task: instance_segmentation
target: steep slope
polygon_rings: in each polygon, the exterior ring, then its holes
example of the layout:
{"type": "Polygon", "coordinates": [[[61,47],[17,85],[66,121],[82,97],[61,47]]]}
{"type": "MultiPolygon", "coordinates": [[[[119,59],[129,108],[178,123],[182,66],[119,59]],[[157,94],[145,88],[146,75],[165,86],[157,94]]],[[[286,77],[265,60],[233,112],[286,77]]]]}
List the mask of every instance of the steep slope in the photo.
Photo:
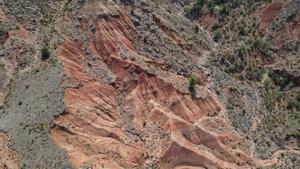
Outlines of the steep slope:
{"type": "MultiPolygon", "coordinates": [[[[142,166],[147,167],[171,168],[196,166],[210,168],[248,168],[274,164],[276,160],[262,162],[254,157],[251,157],[249,144],[241,139],[218,114],[224,111],[221,104],[213,94],[207,90],[207,86],[201,85],[198,98],[191,98],[188,93],[177,89],[175,85],[185,84],[180,76],[170,74],[167,81],[162,75],[166,70],[158,69],[156,73],[147,72],[147,59],[152,65],[157,62],[150,56],[141,55],[133,43],[133,38],[136,33],[133,23],[124,10],[103,4],[95,2],[83,7],[82,12],[84,14],[80,24],[88,42],[76,42],[66,39],[63,45],[58,48],[58,56],[62,62],[66,73],[65,82],[65,111],[55,122],[55,127],[51,132],[52,138],[67,151],[70,160],[76,168],[84,165],[89,166],[108,168],[138,168],[142,166]],[[100,69],[104,64],[110,73],[114,74],[115,80],[108,83],[89,74],[89,69],[100,69]],[[93,66],[86,60],[85,51],[93,54],[93,66]],[[214,132],[216,125],[223,125],[214,132]],[[93,16],[85,14],[87,9],[93,16]],[[96,11],[103,12],[95,16],[96,11]],[[85,28],[94,27],[91,31],[85,28]]],[[[182,40],[175,34],[155,16],[153,20],[171,43],[182,44],[182,40]]],[[[200,80],[205,82],[205,78],[200,80]]]]}
{"type": "MultiPolygon", "coordinates": [[[[193,18],[186,18],[186,11],[199,2],[174,0],[152,1],[77,1],[71,0],[46,2],[38,1],[6,1],[1,3],[0,14],[1,26],[5,27],[0,33],[1,56],[0,75],[1,100],[0,117],[0,131],[4,132],[0,137],[0,147],[4,155],[0,157],[0,168],[109,168],[114,169],[147,168],[175,169],[216,168],[233,169],[285,167],[297,168],[299,152],[298,137],[290,134],[282,147],[278,146],[275,141],[268,142],[270,137],[265,129],[267,109],[263,104],[265,100],[258,89],[259,82],[243,81],[227,70],[222,61],[218,62],[221,57],[235,50],[236,44],[242,43],[246,40],[232,33],[231,38],[237,40],[229,43],[226,38],[215,38],[215,25],[219,20],[219,15],[204,8],[203,13],[192,13],[193,18]],[[196,79],[195,94],[191,90],[191,78],[196,79]],[[267,144],[272,144],[268,150],[267,144]]],[[[274,18],[282,15],[291,4],[278,1],[271,3],[259,3],[250,15],[260,17],[260,23],[256,30],[266,34],[276,35],[274,40],[278,45],[277,55],[284,54],[286,49],[279,45],[298,35],[298,13],[282,22],[282,29],[271,32],[274,18]]],[[[251,57],[255,54],[259,55],[263,61],[259,63],[263,66],[272,66],[281,63],[278,59],[271,60],[263,54],[262,50],[257,49],[244,56],[251,57]]],[[[297,92],[297,73],[287,71],[294,84],[291,88],[297,92]]],[[[295,128],[285,127],[289,132],[298,131],[297,122],[295,128]]],[[[289,58],[297,55],[291,52],[289,58]]],[[[228,29],[226,25],[218,29],[228,29]]]]}

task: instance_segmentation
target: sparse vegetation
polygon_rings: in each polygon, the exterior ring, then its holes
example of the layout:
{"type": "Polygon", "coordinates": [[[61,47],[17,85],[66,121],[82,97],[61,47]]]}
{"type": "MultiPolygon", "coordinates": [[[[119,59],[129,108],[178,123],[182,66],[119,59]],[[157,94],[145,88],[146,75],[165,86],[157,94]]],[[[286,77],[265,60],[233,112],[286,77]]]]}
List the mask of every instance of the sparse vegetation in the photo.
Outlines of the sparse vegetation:
{"type": "Polygon", "coordinates": [[[79,0],[78,3],[81,5],[85,5],[83,4],[87,1],[83,0],[79,0]]]}
{"type": "Polygon", "coordinates": [[[224,5],[220,10],[219,14],[220,12],[220,17],[223,19],[229,15],[231,11],[231,9],[228,5],[224,5]]]}
{"type": "Polygon", "coordinates": [[[277,103],[282,99],[282,95],[277,87],[273,85],[272,81],[268,80],[264,83],[264,88],[262,92],[266,107],[269,112],[270,112],[274,110],[277,103]]]}
{"type": "Polygon", "coordinates": [[[196,95],[196,85],[198,82],[197,83],[197,79],[194,75],[190,75],[190,77],[188,79],[188,88],[192,97],[194,98],[196,95]]]}
{"type": "Polygon", "coordinates": [[[248,33],[246,31],[246,27],[243,22],[241,25],[239,25],[238,29],[239,27],[239,34],[243,36],[244,36],[248,33]]]}
{"type": "Polygon", "coordinates": [[[130,14],[133,15],[135,14],[136,7],[135,2],[134,0],[128,0],[124,2],[126,4],[131,6],[131,9],[130,14]]]}
{"type": "Polygon", "coordinates": [[[260,63],[260,59],[254,58],[252,54],[254,53],[262,57],[266,58],[267,61],[272,61],[271,41],[267,38],[262,36],[258,30],[258,19],[255,17],[247,15],[252,11],[248,9],[261,3],[262,1],[258,0],[254,2],[250,0],[243,1],[239,0],[228,1],[226,0],[210,0],[204,1],[195,1],[194,8],[189,9],[196,9],[200,7],[196,5],[202,5],[201,7],[200,14],[210,12],[216,16],[216,20],[212,28],[213,40],[221,44],[228,44],[225,49],[220,49],[218,55],[222,55],[218,66],[221,66],[224,71],[230,74],[234,74],[235,77],[241,80],[247,79],[253,81],[260,82],[265,72],[265,68],[260,63]],[[237,17],[236,19],[232,19],[232,17],[237,17]]]}
{"type": "Polygon", "coordinates": [[[259,50],[258,51],[269,59],[273,59],[269,56],[271,56],[270,50],[269,49],[271,44],[267,40],[263,39],[260,37],[256,37],[253,43],[253,49],[259,50]]]}
{"type": "Polygon", "coordinates": [[[293,109],[297,109],[295,110],[300,111],[300,93],[299,91],[295,99],[293,99],[289,100],[288,104],[287,105],[287,109],[292,110],[293,109]]]}
{"type": "Polygon", "coordinates": [[[222,37],[221,31],[219,30],[218,30],[214,32],[213,40],[216,42],[218,42],[222,37]]]}
{"type": "Polygon", "coordinates": [[[41,12],[40,10],[42,16],[40,22],[43,26],[47,26],[51,25],[56,14],[55,10],[54,10],[46,3],[44,3],[41,8],[41,12]]]}
{"type": "Polygon", "coordinates": [[[262,78],[265,71],[264,70],[264,69],[257,67],[256,64],[252,63],[250,64],[249,64],[247,68],[246,75],[247,79],[254,81],[261,81],[262,78]]]}
{"type": "Polygon", "coordinates": [[[261,38],[256,38],[254,41],[253,46],[255,49],[259,49],[262,48],[263,44],[262,39],[261,38]]]}
{"type": "Polygon", "coordinates": [[[220,63],[224,66],[224,70],[225,72],[233,74],[242,72],[244,70],[245,64],[242,58],[237,55],[234,55],[230,54],[228,55],[227,55],[223,58],[222,58],[220,63]]]}
{"type": "Polygon", "coordinates": [[[194,31],[196,34],[199,33],[199,28],[196,24],[194,27],[194,31]]]}
{"type": "Polygon", "coordinates": [[[268,72],[270,73],[268,74],[271,79],[273,80],[274,84],[275,84],[281,88],[282,89],[289,84],[289,79],[288,74],[282,71],[276,71],[272,70],[268,72]]]}
{"type": "MultiPolygon", "coordinates": [[[[254,93],[261,95],[262,103],[260,99],[253,95],[247,94],[248,90],[239,90],[244,96],[251,96],[250,100],[254,100],[265,106],[267,110],[259,110],[264,117],[261,122],[262,127],[255,132],[262,133],[267,137],[258,143],[258,149],[266,150],[262,145],[263,141],[268,140],[265,145],[271,147],[267,149],[277,148],[286,143],[285,139],[291,135],[299,138],[300,135],[297,126],[299,119],[299,113],[294,113],[300,111],[300,92],[296,97],[294,92],[299,90],[298,71],[294,70],[298,68],[297,64],[299,62],[297,58],[298,49],[294,37],[284,37],[286,34],[277,31],[284,27],[287,23],[295,23],[295,13],[296,1],[290,2],[283,6],[281,11],[269,11],[277,14],[272,23],[266,27],[260,18],[268,14],[260,15],[261,10],[268,6],[271,1],[253,0],[194,0],[194,3],[186,7],[185,13],[188,18],[198,20],[201,18],[200,23],[207,24],[207,20],[213,24],[210,32],[214,41],[218,43],[210,63],[227,73],[232,77],[242,81],[241,83],[251,87],[254,93]],[[280,33],[274,36],[274,32],[280,33]]],[[[247,120],[252,118],[248,116],[251,112],[243,103],[238,95],[236,100],[229,100],[227,106],[228,110],[234,110],[234,115],[239,113],[245,115],[247,120]],[[240,110],[236,107],[243,107],[240,110]]],[[[246,123],[245,119],[237,125],[239,129],[243,129],[246,123]]],[[[238,121],[234,117],[233,122],[238,121]]],[[[267,154],[262,150],[262,154],[267,154]]],[[[231,94],[236,96],[236,93],[231,94]]]]}
{"type": "Polygon", "coordinates": [[[11,30],[12,29],[10,23],[6,22],[2,22],[1,24],[0,22],[0,37],[11,30]]]}
{"type": "Polygon", "coordinates": [[[185,15],[190,18],[195,18],[201,14],[203,6],[204,6],[205,2],[205,0],[196,0],[192,5],[184,9],[185,15]]]}
{"type": "Polygon", "coordinates": [[[7,32],[1,29],[0,30],[0,37],[4,34],[7,32]]]}
{"type": "Polygon", "coordinates": [[[127,5],[131,5],[135,3],[135,0],[122,0],[120,1],[127,5]]]}
{"type": "MultiPolygon", "coordinates": [[[[229,15],[232,10],[237,8],[241,6],[241,5],[250,6],[253,4],[252,0],[234,0],[230,1],[226,0],[195,0],[191,5],[186,8],[185,7],[185,12],[186,16],[192,19],[197,17],[202,14],[205,10],[220,16],[219,17],[222,19],[229,15]]],[[[260,0],[255,0],[258,1],[260,0]]]]}

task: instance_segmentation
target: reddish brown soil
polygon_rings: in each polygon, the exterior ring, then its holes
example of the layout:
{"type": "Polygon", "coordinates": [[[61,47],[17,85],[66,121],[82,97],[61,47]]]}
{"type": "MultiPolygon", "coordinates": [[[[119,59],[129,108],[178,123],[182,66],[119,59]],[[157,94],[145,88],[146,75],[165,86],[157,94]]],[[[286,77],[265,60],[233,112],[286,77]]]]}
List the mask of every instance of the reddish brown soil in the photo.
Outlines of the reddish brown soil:
{"type": "Polygon", "coordinates": [[[210,32],[212,31],[212,28],[215,22],[216,18],[213,14],[209,13],[202,15],[199,19],[199,21],[200,25],[204,27],[204,28],[210,32]]]}
{"type": "Polygon", "coordinates": [[[281,9],[282,9],[283,5],[281,2],[274,2],[270,4],[265,8],[264,9],[259,15],[260,19],[260,24],[259,22],[260,29],[264,31],[265,30],[269,27],[275,17],[279,14],[281,9]]]}

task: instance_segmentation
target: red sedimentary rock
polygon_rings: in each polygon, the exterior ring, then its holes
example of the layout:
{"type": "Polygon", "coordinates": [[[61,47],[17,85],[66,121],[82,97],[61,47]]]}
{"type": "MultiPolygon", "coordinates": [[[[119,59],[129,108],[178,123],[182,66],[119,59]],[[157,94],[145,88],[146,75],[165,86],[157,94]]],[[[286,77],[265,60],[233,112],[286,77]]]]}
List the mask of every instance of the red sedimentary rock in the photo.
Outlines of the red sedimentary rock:
{"type": "MultiPolygon", "coordinates": [[[[118,58],[120,47],[136,53],[130,32],[135,30],[129,17],[123,14],[117,15],[106,15],[100,16],[94,20],[95,28],[94,35],[89,47],[97,56],[98,61],[104,63],[116,77],[115,85],[110,85],[92,76],[86,68],[86,57],[83,51],[81,42],[74,42],[66,38],[64,43],[58,49],[58,56],[63,65],[66,74],[64,80],[65,94],[64,98],[65,110],[55,121],[55,127],[51,130],[50,135],[58,145],[65,149],[71,162],[75,168],[88,164],[96,168],[141,168],[147,166],[156,166],[164,169],[173,168],[231,168],[251,168],[257,164],[257,160],[251,156],[246,144],[237,144],[243,141],[229,126],[219,113],[223,111],[222,104],[210,93],[202,98],[192,98],[187,94],[181,92],[171,83],[155,75],[147,73],[140,65],[118,58]]],[[[82,28],[85,33],[87,20],[83,20],[82,28]]]]}

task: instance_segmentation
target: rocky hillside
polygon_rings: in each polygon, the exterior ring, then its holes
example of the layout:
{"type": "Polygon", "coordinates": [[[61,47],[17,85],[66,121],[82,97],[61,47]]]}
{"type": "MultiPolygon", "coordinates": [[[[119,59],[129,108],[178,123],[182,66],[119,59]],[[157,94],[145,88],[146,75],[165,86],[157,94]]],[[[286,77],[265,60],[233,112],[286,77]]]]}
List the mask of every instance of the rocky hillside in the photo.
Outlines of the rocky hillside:
{"type": "Polygon", "coordinates": [[[0,169],[134,169],[267,169],[271,168],[286,169],[298,169],[300,164],[300,0],[231,0],[56,0],[52,1],[34,0],[0,0],[0,169]]]}

